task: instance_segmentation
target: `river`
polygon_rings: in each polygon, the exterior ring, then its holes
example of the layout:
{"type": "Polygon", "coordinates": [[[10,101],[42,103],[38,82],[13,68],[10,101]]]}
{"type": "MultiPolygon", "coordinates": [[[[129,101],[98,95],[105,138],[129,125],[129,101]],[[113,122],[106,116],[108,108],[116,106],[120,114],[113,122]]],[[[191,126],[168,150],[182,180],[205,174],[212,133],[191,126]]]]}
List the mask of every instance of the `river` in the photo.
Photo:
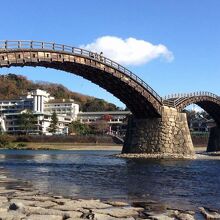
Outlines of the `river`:
{"type": "MultiPolygon", "coordinates": [[[[168,205],[174,208],[195,209],[200,206],[203,206],[220,209],[220,160],[157,160],[153,159],[143,160],[118,158],[111,156],[120,152],[118,151],[68,151],[54,150],[46,151],[40,150],[36,151],[30,150],[0,150],[0,172],[7,172],[8,176],[14,178],[18,179],[22,182],[27,182],[40,191],[75,198],[86,198],[111,199],[133,201],[155,200],[168,205]]],[[[9,187],[16,187],[9,184],[9,187]]]]}

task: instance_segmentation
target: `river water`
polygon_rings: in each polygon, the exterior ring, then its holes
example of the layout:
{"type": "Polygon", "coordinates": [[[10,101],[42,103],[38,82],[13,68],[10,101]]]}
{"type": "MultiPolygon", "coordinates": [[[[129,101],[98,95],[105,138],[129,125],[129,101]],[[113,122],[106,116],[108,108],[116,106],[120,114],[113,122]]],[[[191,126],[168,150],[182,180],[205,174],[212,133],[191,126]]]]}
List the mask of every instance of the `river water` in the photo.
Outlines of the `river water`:
{"type": "Polygon", "coordinates": [[[116,151],[69,151],[53,150],[49,151],[15,150],[0,150],[0,170],[8,173],[9,177],[15,178],[25,182],[27,181],[35,188],[43,192],[75,198],[86,198],[111,199],[131,201],[155,200],[160,202],[165,203],[174,208],[195,209],[200,206],[204,206],[212,208],[220,208],[220,160],[149,160],[126,159],[111,156],[120,152],[116,151]]]}

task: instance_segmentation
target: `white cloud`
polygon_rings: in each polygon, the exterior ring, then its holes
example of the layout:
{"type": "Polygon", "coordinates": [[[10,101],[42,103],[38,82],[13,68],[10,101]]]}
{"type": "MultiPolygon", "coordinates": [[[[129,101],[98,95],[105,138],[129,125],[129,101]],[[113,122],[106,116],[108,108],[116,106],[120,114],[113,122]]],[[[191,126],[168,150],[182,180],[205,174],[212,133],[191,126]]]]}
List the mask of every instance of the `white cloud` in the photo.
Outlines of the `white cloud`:
{"type": "Polygon", "coordinates": [[[109,58],[121,64],[130,65],[139,65],[144,64],[154,59],[159,58],[163,58],[170,63],[174,57],[172,52],[167,49],[167,47],[162,44],[154,45],[151,43],[146,41],[133,38],[122,39],[114,36],[103,36],[98,38],[93,42],[85,45],[81,45],[80,47],[85,49],[99,53],[102,52],[104,56],[109,58]]]}

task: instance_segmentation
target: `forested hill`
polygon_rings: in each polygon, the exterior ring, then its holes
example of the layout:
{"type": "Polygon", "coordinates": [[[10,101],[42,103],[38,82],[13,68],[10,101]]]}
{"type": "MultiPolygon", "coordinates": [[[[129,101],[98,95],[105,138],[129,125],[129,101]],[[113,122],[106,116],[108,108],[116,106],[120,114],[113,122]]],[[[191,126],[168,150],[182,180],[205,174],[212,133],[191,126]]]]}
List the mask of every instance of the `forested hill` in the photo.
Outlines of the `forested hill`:
{"type": "Polygon", "coordinates": [[[117,107],[113,104],[97,98],[70,91],[67,88],[60,84],[51,83],[47,82],[34,82],[30,80],[28,80],[25,76],[12,74],[10,73],[11,74],[4,75],[0,75],[0,99],[10,99],[17,98],[21,96],[28,94],[26,93],[32,90],[39,89],[45,90],[53,96],[58,99],[70,99],[68,98],[74,99],[76,103],[80,104],[80,110],[85,111],[110,111],[117,110],[117,107]]]}

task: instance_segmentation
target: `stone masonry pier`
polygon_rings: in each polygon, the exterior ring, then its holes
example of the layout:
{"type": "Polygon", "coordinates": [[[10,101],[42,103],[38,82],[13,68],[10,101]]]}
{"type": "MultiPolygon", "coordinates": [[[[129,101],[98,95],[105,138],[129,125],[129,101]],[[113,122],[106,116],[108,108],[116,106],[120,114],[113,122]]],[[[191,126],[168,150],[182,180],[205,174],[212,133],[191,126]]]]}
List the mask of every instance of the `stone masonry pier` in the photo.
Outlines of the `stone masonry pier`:
{"type": "Polygon", "coordinates": [[[153,156],[154,154],[169,155],[171,156],[176,155],[180,157],[190,157],[194,155],[194,149],[189,130],[186,115],[185,113],[180,113],[174,108],[163,106],[162,109],[162,118],[137,119],[132,116],[129,120],[127,132],[123,148],[122,153],[127,154],[125,153],[137,154],[141,153],[148,154],[153,156]]]}
{"type": "Polygon", "coordinates": [[[207,149],[207,152],[213,152],[220,151],[220,127],[218,126],[211,128],[209,138],[207,149]]]}

